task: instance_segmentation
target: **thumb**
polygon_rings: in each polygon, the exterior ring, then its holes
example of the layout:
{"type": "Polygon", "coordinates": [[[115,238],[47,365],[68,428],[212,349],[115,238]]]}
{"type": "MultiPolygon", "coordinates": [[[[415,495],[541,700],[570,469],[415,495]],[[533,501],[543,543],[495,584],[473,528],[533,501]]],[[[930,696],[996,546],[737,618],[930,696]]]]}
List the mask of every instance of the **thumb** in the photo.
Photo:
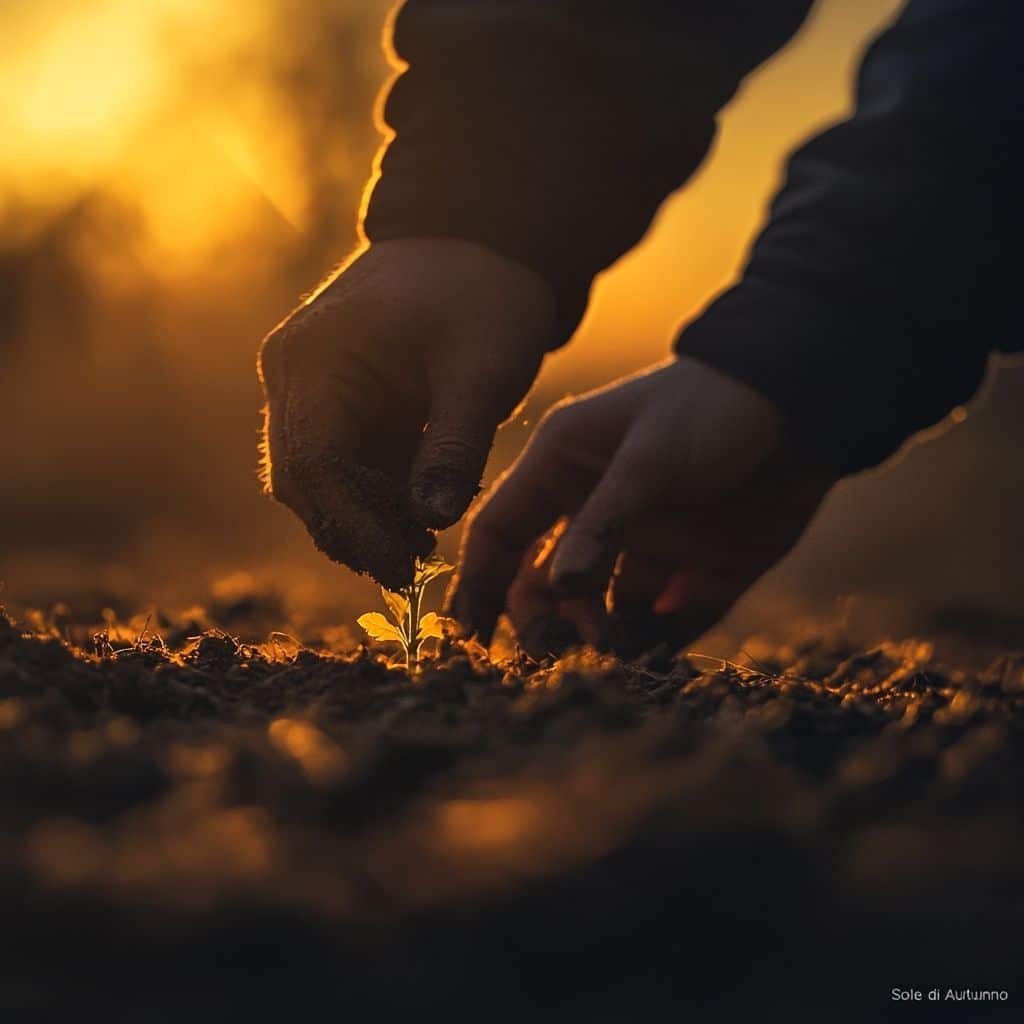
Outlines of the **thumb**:
{"type": "Polygon", "coordinates": [[[663,465],[653,464],[646,446],[633,434],[626,437],[608,465],[602,477],[570,524],[560,542],[551,564],[550,576],[552,584],[558,590],[575,593],[607,586],[630,525],[646,510],[661,491],[665,472],[663,465]]]}
{"type": "Polygon", "coordinates": [[[445,529],[460,519],[477,493],[496,431],[502,418],[493,401],[487,401],[479,391],[474,392],[471,385],[463,390],[447,382],[439,393],[435,392],[429,420],[414,461],[411,476],[411,502],[413,515],[424,525],[432,529],[445,529]]]}
{"type": "Polygon", "coordinates": [[[506,335],[503,342],[481,347],[476,336],[470,335],[470,343],[445,347],[429,365],[431,395],[429,418],[412,467],[410,483],[412,513],[421,524],[432,529],[445,529],[458,521],[477,494],[496,431],[526,394],[539,369],[543,351],[524,350],[523,346],[509,344],[506,335]]]}

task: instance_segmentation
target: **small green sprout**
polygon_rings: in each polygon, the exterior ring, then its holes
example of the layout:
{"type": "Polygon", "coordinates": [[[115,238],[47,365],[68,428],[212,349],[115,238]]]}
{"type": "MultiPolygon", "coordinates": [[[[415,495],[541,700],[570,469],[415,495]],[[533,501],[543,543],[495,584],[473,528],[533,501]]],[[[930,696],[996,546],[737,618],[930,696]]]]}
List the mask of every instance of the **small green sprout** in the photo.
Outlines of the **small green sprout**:
{"type": "Polygon", "coordinates": [[[381,588],[383,598],[391,619],[379,612],[366,613],[358,618],[358,623],[373,640],[397,643],[404,653],[406,670],[413,670],[417,667],[424,643],[431,639],[443,639],[445,627],[451,624],[451,620],[442,617],[433,612],[422,613],[423,598],[427,585],[435,579],[453,571],[454,567],[448,564],[439,556],[434,555],[425,560],[417,560],[413,583],[397,593],[381,588]]]}

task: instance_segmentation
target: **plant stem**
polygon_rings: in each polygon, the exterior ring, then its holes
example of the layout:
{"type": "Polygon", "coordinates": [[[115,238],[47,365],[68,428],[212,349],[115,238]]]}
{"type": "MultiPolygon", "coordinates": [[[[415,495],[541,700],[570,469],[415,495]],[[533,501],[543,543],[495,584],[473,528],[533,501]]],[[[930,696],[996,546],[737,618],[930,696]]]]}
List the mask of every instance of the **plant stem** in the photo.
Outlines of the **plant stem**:
{"type": "Polygon", "coordinates": [[[412,627],[410,635],[411,645],[410,649],[413,670],[418,667],[420,645],[417,638],[420,615],[420,608],[424,587],[414,582],[411,589],[410,612],[412,619],[412,627]]]}
{"type": "Polygon", "coordinates": [[[406,598],[408,627],[407,632],[407,642],[405,646],[406,666],[407,671],[412,672],[418,667],[420,645],[417,639],[423,588],[414,582],[401,593],[406,598]]]}

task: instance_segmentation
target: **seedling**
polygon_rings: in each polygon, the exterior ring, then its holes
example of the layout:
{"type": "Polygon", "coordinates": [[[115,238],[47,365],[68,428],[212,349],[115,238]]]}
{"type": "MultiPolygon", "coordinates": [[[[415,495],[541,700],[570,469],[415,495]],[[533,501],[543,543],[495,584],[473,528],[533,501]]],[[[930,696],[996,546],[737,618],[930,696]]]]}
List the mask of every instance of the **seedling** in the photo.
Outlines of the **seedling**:
{"type": "Polygon", "coordinates": [[[398,592],[392,592],[382,587],[381,592],[390,617],[378,612],[367,613],[358,618],[358,623],[373,640],[397,643],[404,653],[406,669],[412,671],[417,667],[424,643],[431,639],[443,639],[445,626],[452,622],[432,612],[422,613],[424,593],[430,582],[455,570],[439,556],[435,555],[425,560],[417,560],[412,584],[398,592]]]}

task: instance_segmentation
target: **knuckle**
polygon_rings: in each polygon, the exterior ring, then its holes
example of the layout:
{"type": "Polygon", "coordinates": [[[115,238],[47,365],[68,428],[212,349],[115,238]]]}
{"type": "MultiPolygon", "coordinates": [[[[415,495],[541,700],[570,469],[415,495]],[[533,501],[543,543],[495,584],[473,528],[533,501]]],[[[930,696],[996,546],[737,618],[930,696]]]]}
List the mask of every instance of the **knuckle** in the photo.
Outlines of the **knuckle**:
{"type": "Polygon", "coordinates": [[[333,350],[340,340],[361,336],[372,322],[369,312],[354,308],[351,300],[337,299],[325,293],[297,307],[264,341],[261,352],[261,360],[275,362],[282,368],[286,356],[290,364],[302,364],[309,356],[320,357],[326,349],[333,350]],[[359,325],[359,331],[349,330],[352,325],[359,325]]]}
{"type": "Polygon", "coordinates": [[[536,430],[537,437],[546,443],[557,442],[567,437],[572,431],[575,425],[574,402],[570,399],[563,399],[550,408],[541,419],[536,430]]]}
{"type": "Polygon", "coordinates": [[[285,342],[286,326],[278,327],[263,339],[257,357],[257,372],[267,398],[277,394],[284,382],[285,342]]]}
{"type": "Polygon", "coordinates": [[[321,367],[329,333],[322,328],[323,318],[311,307],[300,307],[266,336],[261,345],[258,356],[258,371],[267,395],[277,395],[291,377],[307,375],[310,370],[321,367]]]}
{"type": "Polygon", "coordinates": [[[486,445],[481,445],[478,440],[455,434],[446,434],[431,437],[425,449],[422,471],[429,472],[440,469],[461,476],[480,476],[487,456],[486,445]]]}

